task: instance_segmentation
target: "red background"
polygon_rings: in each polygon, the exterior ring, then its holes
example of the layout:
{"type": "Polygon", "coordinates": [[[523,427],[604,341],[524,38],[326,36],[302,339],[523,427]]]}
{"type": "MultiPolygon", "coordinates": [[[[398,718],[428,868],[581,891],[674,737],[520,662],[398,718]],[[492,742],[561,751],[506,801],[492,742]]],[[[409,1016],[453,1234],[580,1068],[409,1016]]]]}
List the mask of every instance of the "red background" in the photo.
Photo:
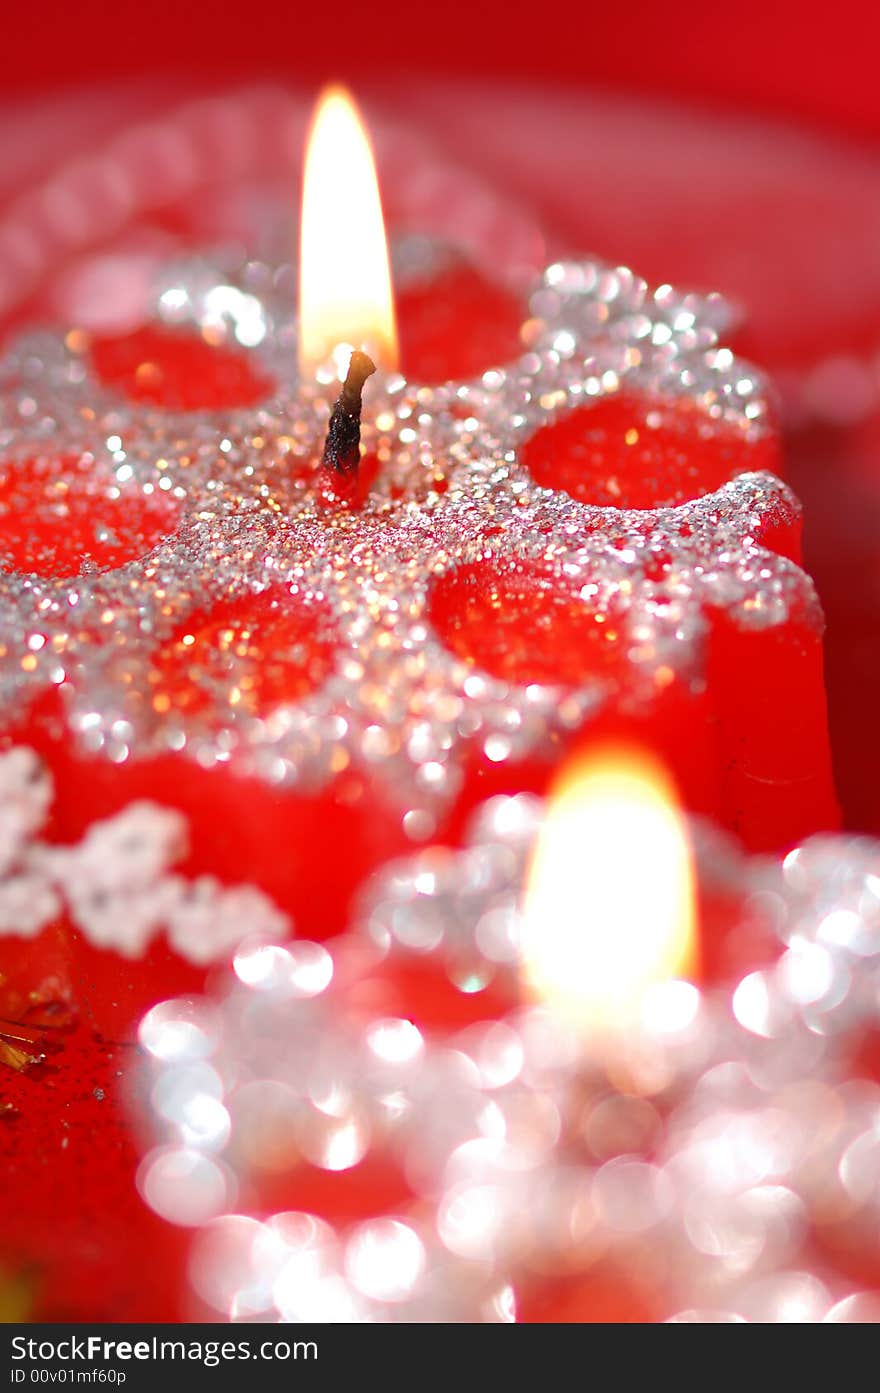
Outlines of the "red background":
{"type": "Polygon", "coordinates": [[[106,82],[156,72],[221,81],[247,73],[272,73],[318,84],[329,77],[379,77],[384,87],[418,73],[535,79],[576,85],[599,84],[797,116],[875,138],[880,136],[880,86],[877,79],[878,10],[871,0],[850,0],[830,6],[795,0],[680,1],[675,6],[644,0],[603,4],[564,0],[543,8],[528,0],[447,0],[433,7],[408,0],[342,1],[332,6],[265,0],[260,4],[225,6],[210,0],[156,0],[152,3],[48,0],[28,6],[13,0],[3,18],[4,91],[25,93],[96,79],[106,82]]]}

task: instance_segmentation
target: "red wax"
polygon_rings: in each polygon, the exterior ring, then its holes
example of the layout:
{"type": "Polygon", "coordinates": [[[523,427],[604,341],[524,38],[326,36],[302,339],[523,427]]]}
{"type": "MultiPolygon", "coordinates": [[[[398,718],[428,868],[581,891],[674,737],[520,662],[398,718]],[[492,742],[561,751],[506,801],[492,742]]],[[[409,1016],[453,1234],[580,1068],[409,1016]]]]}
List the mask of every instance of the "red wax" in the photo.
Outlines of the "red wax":
{"type": "Polygon", "coordinates": [[[269,590],[249,599],[220,603],[192,613],[156,651],[149,677],[152,704],[159,712],[208,713],[221,724],[242,707],[266,713],[283,702],[296,702],[320,685],[331,671],[336,649],[331,616],[320,602],[300,600],[283,590],[269,590]],[[242,659],[246,665],[242,677],[242,659]]]}
{"type": "Polygon", "coordinates": [[[718,768],[707,695],[667,670],[661,671],[649,698],[635,692],[622,625],[595,611],[573,591],[566,592],[544,569],[519,563],[516,568],[493,563],[456,569],[434,586],[430,613],[433,625],[449,647],[476,668],[516,684],[559,682],[573,687],[595,678],[606,681],[618,694],[617,700],[584,728],[558,737],[551,756],[494,764],[483,754],[474,756],[450,831],[453,836],[481,800],[498,793],[547,792],[555,768],[584,741],[627,741],[650,748],[669,765],[683,803],[694,811],[716,814],[720,804],[718,768]]]}
{"type": "Polygon", "coordinates": [[[140,500],[135,512],[127,500],[111,498],[95,479],[91,457],[57,457],[47,454],[13,465],[0,463],[0,570],[30,572],[48,578],[74,577],[82,572],[117,567],[139,557],[176,528],[177,509],[173,500],[161,494],[140,500]]]}
{"type": "MultiPolygon", "coordinates": [[[[792,844],[816,829],[835,827],[838,816],[830,765],[820,629],[812,615],[795,613],[787,622],[764,629],[741,628],[721,610],[710,609],[705,682],[695,689],[664,670],[648,711],[637,700],[625,700],[630,678],[622,629],[539,570],[519,564],[515,570],[502,564],[460,568],[434,586],[431,615],[435,627],[454,652],[495,676],[518,683],[558,681],[574,685],[595,676],[613,682],[624,696],[615,713],[602,715],[589,737],[613,736],[647,744],[668,762],[687,808],[711,815],[732,830],[749,850],[773,850],[792,844]]],[[[517,785],[541,792],[546,788],[546,768],[491,771],[484,760],[476,778],[481,794],[516,791],[517,785]]],[[[799,530],[793,522],[771,524],[760,538],[770,549],[799,560],[799,530]]]]}
{"type": "MultiPolygon", "coordinates": [[[[139,798],[179,809],[188,818],[190,851],[178,869],[187,876],[212,875],[229,884],[256,884],[288,914],[300,935],[328,938],[344,929],[357,889],[376,866],[411,849],[397,815],[377,789],[366,790],[366,775],[346,770],[319,794],[282,790],[257,778],[244,778],[226,768],[202,769],[197,763],[171,755],[121,764],[78,756],[50,717],[41,711],[38,722],[19,731],[17,736],[44,755],[53,770],[57,794],[48,831],[53,839],[64,844],[79,840],[94,821],[114,814],[139,798]]],[[[161,939],[153,944],[145,958],[134,963],[112,951],[94,949],[79,934],[75,935],[72,995],[86,1004],[93,1023],[110,1039],[129,1038],[142,1013],[162,997],[197,988],[205,972],[181,961],[161,939]]],[[[31,989],[39,990],[47,973],[57,976],[55,953],[44,961],[42,945],[54,943],[51,928],[25,946],[33,971],[31,989]]],[[[0,943],[0,966],[7,952],[21,956],[21,941],[4,937],[0,943]]]]}
{"type": "Polygon", "coordinates": [[[815,831],[836,826],[836,802],[830,766],[821,633],[810,620],[795,615],[787,624],[763,630],[739,631],[725,614],[714,614],[707,669],[716,746],[722,775],[721,819],[752,850],[770,850],[795,843],[815,831]],[[743,673],[753,674],[752,681],[742,681],[743,673]]]}
{"type": "Polygon", "coordinates": [[[145,326],[124,335],[95,337],[90,344],[90,357],[99,380],[133,402],[158,405],[168,409],[195,410],[254,405],[270,394],[272,385],[268,376],[257,368],[249,355],[221,344],[211,344],[191,332],[145,326]]]}
{"type": "Polygon", "coordinates": [[[774,433],[749,442],[734,424],[713,421],[699,405],[687,399],[649,399],[625,390],[572,412],[562,420],[537,432],[526,444],[522,458],[532,477],[542,486],[562,489],[585,504],[638,510],[674,506],[714,491],[738,473],[767,469],[779,474],[779,443],[774,433]]]}
{"type": "Polygon", "coordinates": [[[594,611],[575,593],[564,593],[548,570],[521,562],[515,564],[501,562],[459,567],[442,578],[432,589],[430,616],[433,626],[450,649],[465,660],[496,677],[515,684],[552,683],[574,686],[594,676],[618,679],[627,665],[619,627],[594,611]]]}
{"type": "Polygon", "coordinates": [[[521,325],[524,317],[522,305],[518,297],[505,287],[491,283],[465,262],[455,261],[427,280],[402,287],[396,296],[402,369],[411,379],[431,383],[452,379],[460,381],[477,376],[490,366],[514,360],[522,351],[521,325]]]}
{"type": "Polygon", "coordinates": [[[4,1179],[0,1191],[0,1320],[7,1305],[7,1286],[19,1291],[18,1319],[81,1321],[100,1319],[150,1321],[181,1320],[189,1234],[162,1221],[140,1202],[133,1180],[139,1157],[131,1121],[139,1072],[131,1069],[133,1053],[131,1046],[112,1046],[95,1038],[85,1020],[71,1031],[60,1032],[44,1064],[22,1074],[3,1068],[0,1081],[0,1147],[4,1179]]]}

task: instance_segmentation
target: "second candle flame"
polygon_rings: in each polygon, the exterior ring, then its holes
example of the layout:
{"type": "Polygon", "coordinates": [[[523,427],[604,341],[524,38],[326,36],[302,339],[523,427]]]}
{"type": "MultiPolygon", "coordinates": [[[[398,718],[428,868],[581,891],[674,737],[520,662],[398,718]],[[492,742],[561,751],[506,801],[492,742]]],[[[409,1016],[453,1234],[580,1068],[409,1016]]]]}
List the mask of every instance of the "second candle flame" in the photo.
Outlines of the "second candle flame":
{"type": "Polygon", "coordinates": [[[685,828],[669,778],[658,762],[641,750],[613,747],[592,752],[565,769],[550,801],[529,872],[524,910],[524,965],[527,989],[558,1015],[584,1031],[626,1029],[637,1016],[647,988],[671,979],[693,975],[698,964],[692,863],[685,828]]]}
{"type": "Polygon", "coordinates": [[[319,100],[307,143],[303,188],[300,254],[299,308],[299,359],[301,373],[308,374],[334,357],[343,378],[350,354],[339,355],[340,347],[364,349],[385,372],[397,368],[398,350],[388,250],[376,170],[367,134],[351,97],[340,87],[327,88],[319,100]]]}

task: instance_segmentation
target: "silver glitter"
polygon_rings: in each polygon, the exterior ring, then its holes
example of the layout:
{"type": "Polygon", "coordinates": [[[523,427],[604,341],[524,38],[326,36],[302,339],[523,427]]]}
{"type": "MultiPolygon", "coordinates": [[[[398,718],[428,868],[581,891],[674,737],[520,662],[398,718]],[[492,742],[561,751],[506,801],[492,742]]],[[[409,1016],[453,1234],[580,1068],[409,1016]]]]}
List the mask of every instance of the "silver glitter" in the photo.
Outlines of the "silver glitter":
{"type": "Polygon", "coordinates": [[[442,974],[465,949],[516,996],[518,954],[510,932],[505,961],[481,947],[486,919],[514,923],[520,912],[524,871],[544,812],[540,801],[520,796],[486,803],[460,852],[428,849],[383,870],[365,895],[355,932],[321,947],[251,940],[235,959],[235,986],[219,984],[216,998],[162,1003],[143,1018],[140,1035],[155,1070],[153,1125],[158,1144],[141,1165],[141,1192],[157,1212],[196,1229],[191,1270],[196,1292],[225,1319],[509,1320],[550,1275],[575,1282],[609,1260],[651,1296],[657,1318],[683,1322],[876,1320],[876,1301],[846,1271],[876,1261],[880,1087],[854,1075],[853,1061],[880,1011],[880,944],[870,937],[877,918],[880,844],[840,836],[810,839],[781,863],[744,857],[711,828],[691,827],[703,894],[735,894],[742,916],[761,919],[781,958],[721,988],[671,982],[651,989],[622,1057],[607,1057],[545,1006],[521,1004],[499,1019],[426,1038],[412,1021],[365,1014],[362,985],[414,958],[442,974]],[[401,1169],[416,1200],[412,1207],[376,1214],[354,1229],[299,1211],[258,1220],[233,1204],[281,1155],[295,1190],[297,1161],[342,1173],[370,1154],[401,1169]],[[286,958],[305,949],[324,963],[317,991],[292,1000],[286,958]],[[843,1259],[820,1255],[826,1233],[832,1233],[843,1259]]]}
{"type": "MultiPolygon", "coordinates": [[[[157,319],[247,351],[277,385],[260,407],[185,413],[129,404],[95,380],[80,338],[33,334],[13,347],[0,365],[0,449],[11,489],[23,461],[37,461],[57,487],[52,460],[78,461],[56,502],[60,524],[65,516],[67,487],[99,502],[105,540],[130,522],[132,505],[149,505],[161,538],[143,555],[104,571],[87,557],[73,579],[11,572],[0,576],[0,710],[15,711],[44,689],[58,689],[70,733],[80,750],[118,763],[171,750],[207,768],[220,762],[290,788],[317,790],[343,768],[362,768],[382,783],[413,839],[428,838],[458,789],[470,750],[502,763],[547,750],[558,732],[575,729],[609,702],[647,703],[662,680],[703,681],[704,605],[722,606],[741,627],[773,627],[795,611],[822,623],[811,583],[797,566],[760,545],[762,526],[797,518],[798,505],[784,484],[768,473],[742,473],[713,493],[676,507],[637,511],[593,506],[535,484],[521,461],[521,448],[534,432],[577,406],[630,388],[686,398],[751,442],[769,431],[763,380],[717,343],[728,313],[720,299],[650,289],[630,271],[591,262],[555,262],[532,290],[523,356],[470,382],[425,386],[396,376],[373,379],[363,441],[382,466],[363,510],[327,516],[316,506],[313,466],[327,421],[329,386],[297,380],[289,271],[247,260],[234,271],[197,259],[166,269],[154,299],[157,319]],[[462,566],[502,575],[532,564],[602,621],[613,617],[626,658],[628,691],[598,676],[569,691],[496,679],[451,650],[431,625],[430,600],[462,566]],[[219,668],[197,676],[200,698],[184,710],[162,673],[161,655],[185,638],[188,618],[221,624],[229,606],[260,595],[303,610],[325,647],[302,692],[264,707],[253,693],[253,663],[232,641],[219,668]]],[[[281,658],[298,662],[296,643],[281,658]]]]}

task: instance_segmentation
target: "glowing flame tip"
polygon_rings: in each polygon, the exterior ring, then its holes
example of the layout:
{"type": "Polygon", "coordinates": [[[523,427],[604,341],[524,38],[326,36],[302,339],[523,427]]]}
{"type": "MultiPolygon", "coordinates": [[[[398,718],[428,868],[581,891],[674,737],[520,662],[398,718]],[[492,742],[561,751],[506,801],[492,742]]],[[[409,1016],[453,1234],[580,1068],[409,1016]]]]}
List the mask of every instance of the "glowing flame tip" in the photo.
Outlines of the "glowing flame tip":
{"type": "Polygon", "coordinates": [[[352,98],[341,86],[328,86],[319,98],[308,137],[304,173],[300,252],[300,312],[299,355],[301,372],[310,373],[330,359],[347,364],[351,347],[364,348],[386,372],[397,367],[397,342],[389,260],[377,176],[368,136],[352,98]]]}
{"type": "Polygon", "coordinates": [[[627,1026],[638,1012],[648,987],[678,977],[694,975],[697,956],[693,876],[689,844],[670,779],[655,759],[633,748],[607,747],[584,756],[565,771],[551,799],[529,872],[524,913],[524,963],[526,983],[532,994],[580,1028],[627,1026]]]}

